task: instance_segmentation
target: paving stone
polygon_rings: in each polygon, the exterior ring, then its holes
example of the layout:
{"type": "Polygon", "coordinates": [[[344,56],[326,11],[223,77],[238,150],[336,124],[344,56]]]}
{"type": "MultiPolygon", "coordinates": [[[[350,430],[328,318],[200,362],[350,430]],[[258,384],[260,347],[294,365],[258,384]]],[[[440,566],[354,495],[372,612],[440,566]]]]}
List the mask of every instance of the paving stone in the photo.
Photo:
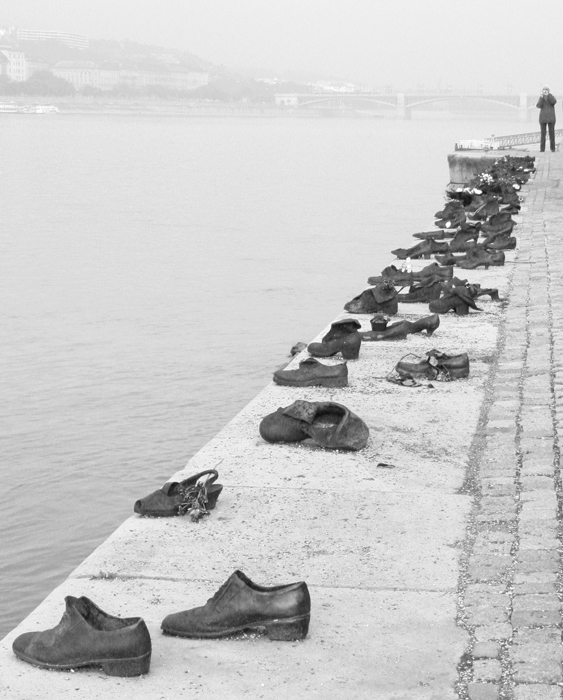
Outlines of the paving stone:
{"type": "Polygon", "coordinates": [[[535,582],[520,583],[514,584],[514,596],[529,594],[557,594],[557,587],[555,582],[547,582],[533,581],[535,582]]]}
{"type": "Polygon", "coordinates": [[[501,624],[475,626],[474,634],[475,636],[476,642],[486,641],[509,640],[513,637],[513,629],[511,625],[507,623],[501,624]]]}
{"type": "Polygon", "coordinates": [[[556,551],[560,545],[560,541],[554,537],[540,536],[522,536],[519,541],[519,551],[522,551],[534,549],[556,551]]]}
{"type": "Polygon", "coordinates": [[[501,664],[499,660],[495,659],[478,659],[473,662],[473,677],[474,681],[496,681],[500,680],[502,671],[501,670],[501,664]]]}
{"type": "Polygon", "coordinates": [[[508,623],[510,616],[509,610],[500,607],[470,606],[466,606],[465,612],[466,614],[467,623],[472,626],[481,625],[481,626],[486,625],[488,626],[508,623]]]}
{"type": "Polygon", "coordinates": [[[513,612],[511,618],[511,623],[514,628],[530,627],[559,626],[561,623],[561,615],[559,610],[523,610],[513,612]]]}
{"type": "Polygon", "coordinates": [[[473,682],[468,684],[467,690],[469,700],[498,700],[499,696],[499,688],[497,685],[490,683],[483,683],[473,682]]]}
{"type": "Polygon", "coordinates": [[[522,503],[539,503],[543,505],[549,504],[550,506],[555,508],[557,505],[557,497],[554,490],[537,489],[523,492],[521,494],[520,499],[522,503]]]}
{"type": "Polygon", "coordinates": [[[550,519],[531,519],[519,522],[519,532],[524,536],[544,536],[552,538],[558,536],[558,523],[554,516],[550,519]]]}
{"type": "Polygon", "coordinates": [[[523,685],[517,684],[514,688],[514,700],[561,700],[561,691],[559,686],[535,684],[536,683],[523,685]]]}
{"type": "Polygon", "coordinates": [[[474,646],[471,654],[473,658],[488,658],[495,659],[499,657],[501,650],[501,646],[496,642],[477,642],[474,646]]]}
{"type": "Polygon", "coordinates": [[[560,603],[558,597],[554,594],[515,594],[513,601],[513,611],[525,611],[523,610],[535,611],[560,610],[560,603]]]}
{"type": "Polygon", "coordinates": [[[546,476],[525,476],[520,479],[522,493],[529,491],[545,490],[554,489],[554,479],[546,476]]]}
{"type": "Polygon", "coordinates": [[[547,503],[535,501],[533,502],[529,502],[523,503],[519,515],[520,521],[548,520],[552,519],[555,508],[551,503],[547,503]]]}
{"type": "Polygon", "coordinates": [[[555,629],[518,629],[514,636],[514,641],[509,653],[511,659],[513,663],[514,675],[514,681],[521,683],[525,682],[534,683],[559,683],[562,679],[561,662],[563,657],[560,640],[560,631],[555,629]]]}
{"type": "Polygon", "coordinates": [[[547,572],[543,571],[527,572],[520,571],[518,567],[515,570],[513,581],[515,585],[525,584],[542,583],[546,584],[549,583],[553,583],[557,581],[557,572],[547,572]]]}
{"type": "Polygon", "coordinates": [[[559,562],[559,557],[558,552],[541,550],[526,550],[522,551],[519,551],[516,556],[518,562],[552,562],[558,564],[559,562]]]}

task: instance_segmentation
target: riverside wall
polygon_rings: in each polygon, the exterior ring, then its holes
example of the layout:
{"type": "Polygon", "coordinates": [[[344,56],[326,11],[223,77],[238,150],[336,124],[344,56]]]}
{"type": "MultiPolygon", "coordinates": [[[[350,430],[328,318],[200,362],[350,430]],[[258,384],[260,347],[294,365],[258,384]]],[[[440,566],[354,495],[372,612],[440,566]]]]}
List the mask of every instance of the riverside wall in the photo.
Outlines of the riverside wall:
{"type": "MultiPolygon", "coordinates": [[[[495,699],[546,700],[561,698],[559,499],[561,495],[558,434],[563,428],[563,315],[561,207],[562,156],[537,153],[537,175],[522,189],[525,197],[517,228],[518,250],[508,252],[505,267],[467,271],[468,280],[498,289],[503,303],[479,299],[480,311],[463,318],[444,314],[434,336],[410,335],[402,341],[363,343],[358,361],[349,362],[349,386],[343,389],[293,388],[270,384],[172,478],[179,480],[207,468],[217,468],[224,488],[213,513],[197,525],[185,518],[147,519],[132,515],[0,643],[0,697],[18,700],[54,698],[151,698],[202,697],[286,699],[290,697],[401,700],[495,699]],[[87,595],[111,615],[144,617],[152,637],[153,654],[150,674],[136,678],[107,677],[98,668],[54,673],[30,666],[14,657],[10,644],[19,633],[55,626],[63,615],[65,595],[87,595]],[[260,585],[273,585],[306,580],[313,600],[309,636],[302,642],[275,642],[256,634],[222,640],[193,640],[162,636],[159,624],[166,614],[203,604],[237,567],[260,585]],[[323,450],[310,444],[267,444],[258,436],[261,417],[298,399],[338,401],[362,417],[371,430],[367,448],[357,453],[323,450]],[[417,388],[396,386],[384,377],[406,353],[422,354],[433,348],[449,353],[468,352],[472,368],[468,379],[417,388]]],[[[412,320],[429,315],[427,304],[400,304],[398,317],[412,320]]],[[[428,223],[443,201],[439,191],[426,212],[428,223]]],[[[369,330],[369,315],[358,315],[363,330],[369,330]]],[[[372,270],[374,275],[391,262],[391,255],[372,270]]],[[[396,245],[412,245],[408,232],[396,245]]],[[[368,286],[359,278],[358,293],[368,286]]],[[[131,494],[131,505],[144,494],[131,494]]]]}

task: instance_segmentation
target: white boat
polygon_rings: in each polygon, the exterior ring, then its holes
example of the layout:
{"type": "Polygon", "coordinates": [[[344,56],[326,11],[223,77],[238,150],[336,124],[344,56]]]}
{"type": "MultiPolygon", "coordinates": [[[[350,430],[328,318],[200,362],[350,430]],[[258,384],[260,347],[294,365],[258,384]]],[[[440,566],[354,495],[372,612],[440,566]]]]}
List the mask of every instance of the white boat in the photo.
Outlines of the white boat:
{"type": "Polygon", "coordinates": [[[22,113],[24,110],[24,108],[14,103],[0,103],[0,113],[22,113]]]}
{"type": "Polygon", "coordinates": [[[38,114],[49,114],[58,113],[59,109],[53,105],[36,105],[31,111],[38,114]]]}

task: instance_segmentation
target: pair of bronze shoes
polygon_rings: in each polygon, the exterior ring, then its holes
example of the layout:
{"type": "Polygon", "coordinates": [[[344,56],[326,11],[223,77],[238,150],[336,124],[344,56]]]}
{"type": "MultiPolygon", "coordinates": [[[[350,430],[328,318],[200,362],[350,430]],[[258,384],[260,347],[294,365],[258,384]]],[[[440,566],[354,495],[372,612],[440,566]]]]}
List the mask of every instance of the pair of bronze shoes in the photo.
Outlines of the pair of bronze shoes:
{"type": "MultiPolygon", "coordinates": [[[[149,672],[152,649],[150,633],[143,619],[139,617],[121,618],[108,614],[86,597],[66,596],[66,610],[57,626],[48,630],[22,633],[13,641],[12,649],[18,658],[37,667],[55,670],[69,670],[84,667],[100,667],[107,675],[126,677],[138,676],[149,672]]],[[[290,584],[267,587],[256,584],[237,569],[205,605],[165,616],[160,626],[164,634],[192,638],[217,638],[229,636],[247,630],[264,629],[271,640],[293,641],[305,638],[309,627],[311,603],[307,585],[303,581],[290,584]]]]}

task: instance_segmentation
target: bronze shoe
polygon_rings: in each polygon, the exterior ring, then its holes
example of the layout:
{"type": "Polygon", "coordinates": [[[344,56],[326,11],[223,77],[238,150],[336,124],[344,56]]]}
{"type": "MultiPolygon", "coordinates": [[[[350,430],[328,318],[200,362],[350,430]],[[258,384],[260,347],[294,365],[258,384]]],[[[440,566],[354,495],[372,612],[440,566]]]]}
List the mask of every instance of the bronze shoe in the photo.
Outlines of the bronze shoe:
{"type": "Polygon", "coordinates": [[[270,639],[278,641],[293,641],[305,638],[309,628],[311,601],[309,592],[305,582],[267,587],[257,585],[237,569],[208,601],[205,605],[166,616],[161,625],[164,634],[193,638],[218,638],[230,636],[243,631],[263,628],[270,639]]]}
{"type": "Polygon", "coordinates": [[[284,386],[304,387],[311,386],[321,386],[327,388],[333,388],[346,387],[348,384],[348,370],[345,362],[334,365],[326,365],[321,363],[312,356],[301,361],[298,368],[293,370],[281,369],[276,371],[273,376],[273,379],[276,384],[284,386]]]}
{"type": "Polygon", "coordinates": [[[134,506],[134,512],[142,516],[153,517],[169,517],[183,515],[189,515],[195,521],[206,515],[216,507],[217,500],[223,488],[222,484],[215,484],[219,473],[215,470],[205,470],[180,482],[167,482],[162,487],[145,498],[137,500],[134,506]],[[207,476],[207,480],[202,478],[207,476]]]}
{"type": "Polygon", "coordinates": [[[49,630],[23,633],[14,640],[12,648],[17,657],[40,668],[65,670],[89,666],[99,666],[107,675],[127,677],[149,673],[151,654],[151,641],[149,632],[141,617],[121,618],[109,615],[84,596],[79,598],[66,596],[66,610],[58,625],[49,630]]]}
{"type": "Polygon", "coordinates": [[[259,432],[263,439],[269,442],[295,442],[309,437],[322,447],[329,449],[359,450],[366,446],[369,435],[369,429],[362,419],[343,405],[335,402],[311,402],[303,400],[297,400],[292,404],[266,416],[260,423],[259,432]]]}

